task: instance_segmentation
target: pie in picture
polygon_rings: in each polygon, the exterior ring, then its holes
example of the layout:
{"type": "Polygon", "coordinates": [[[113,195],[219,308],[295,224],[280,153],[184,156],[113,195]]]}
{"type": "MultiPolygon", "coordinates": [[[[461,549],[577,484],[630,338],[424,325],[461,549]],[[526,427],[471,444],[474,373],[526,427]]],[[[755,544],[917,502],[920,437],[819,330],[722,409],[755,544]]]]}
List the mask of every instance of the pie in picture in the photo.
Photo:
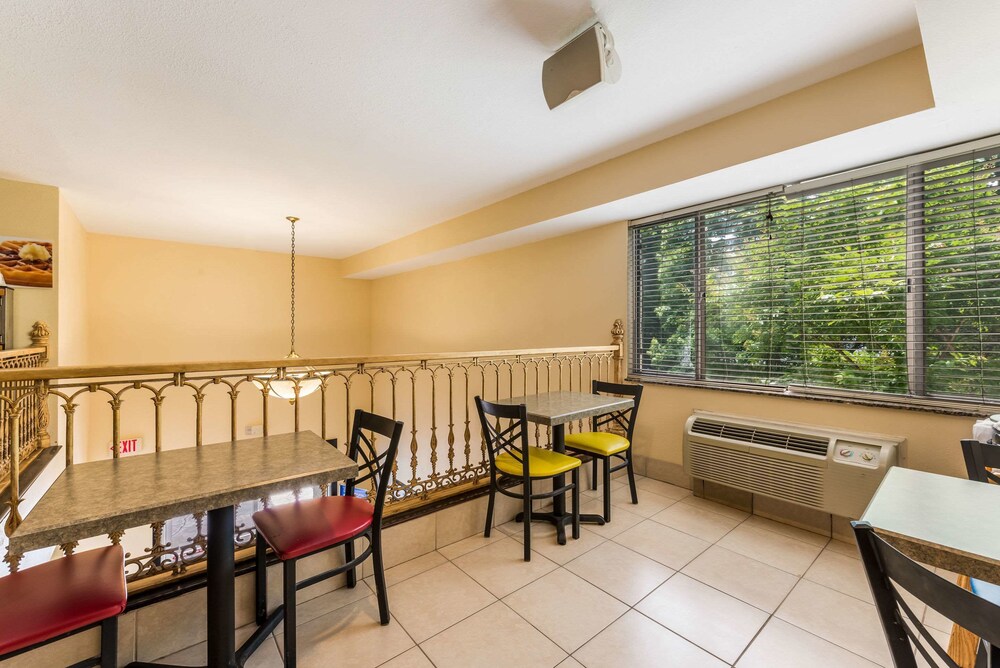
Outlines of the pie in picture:
{"type": "Polygon", "coordinates": [[[6,240],[0,243],[0,271],[7,285],[12,286],[52,288],[53,284],[53,247],[52,242],[20,240],[6,240]]]}

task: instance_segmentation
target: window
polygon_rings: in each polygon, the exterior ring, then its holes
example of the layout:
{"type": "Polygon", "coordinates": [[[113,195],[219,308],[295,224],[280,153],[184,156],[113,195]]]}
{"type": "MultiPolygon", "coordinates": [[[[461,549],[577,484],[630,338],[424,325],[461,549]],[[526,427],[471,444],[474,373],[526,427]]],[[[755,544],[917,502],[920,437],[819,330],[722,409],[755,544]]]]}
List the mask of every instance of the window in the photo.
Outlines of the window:
{"type": "Polygon", "coordinates": [[[781,388],[827,388],[838,391],[990,402],[1000,401],[1000,151],[990,150],[895,168],[813,187],[788,186],[742,200],[690,210],[630,227],[630,261],[634,304],[630,369],[632,375],[781,388]]]}

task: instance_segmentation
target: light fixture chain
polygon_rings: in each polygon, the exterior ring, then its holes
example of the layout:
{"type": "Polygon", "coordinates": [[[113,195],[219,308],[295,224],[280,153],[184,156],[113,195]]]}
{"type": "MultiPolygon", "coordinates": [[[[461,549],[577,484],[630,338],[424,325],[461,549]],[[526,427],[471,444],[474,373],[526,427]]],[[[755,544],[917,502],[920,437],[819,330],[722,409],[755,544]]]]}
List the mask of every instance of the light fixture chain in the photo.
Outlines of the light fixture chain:
{"type": "Polygon", "coordinates": [[[292,217],[287,218],[291,223],[291,296],[290,319],[290,331],[291,347],[290,354],[295,354],[295,330],[296,276],[296,262],[295,239],[295,224],[298,218],[292,217]]]}

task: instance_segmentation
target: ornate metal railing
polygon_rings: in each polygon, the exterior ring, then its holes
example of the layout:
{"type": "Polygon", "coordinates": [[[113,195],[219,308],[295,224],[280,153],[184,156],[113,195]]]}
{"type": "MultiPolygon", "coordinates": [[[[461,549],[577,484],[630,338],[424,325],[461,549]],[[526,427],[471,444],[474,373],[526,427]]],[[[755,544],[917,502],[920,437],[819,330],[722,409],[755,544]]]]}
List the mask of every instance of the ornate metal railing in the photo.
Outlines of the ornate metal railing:
{"type": "MultiPolygon", "coordinates": [[[[475,413],[473,397],[499,398],[557,390],[589,390],[591,380],[623,378],[622,322],[616,321],[609,346],[343,358],[312,358],[253,361],[99,367],[65,367],[0,371],[0,383],[20,383],[18,392],[0,399],[6,411],[8,429],[18,429],[22,415],[39,401],[54,400],[62,418],[56,441],[65,447],[65,466],[102,457],[116,457],[299,430],[311,430],[343,447],[349,436],[353,411],[362,407],[404,421],[406,437],[394,466],[387,513],[401,512],[468,489],[484,479],[485,446],[475,413]],[[289,401],[269,395],[281,380],[294,389],[297,400],[289,401]],[[305,397],[304,389],[318,384],[316,391],[305,397]]],[[[106,537],[126,546],[129,581],[181,575],[205,558],[204,515],[200,514],[106,537]]],[[[237,546],[246,547],[254,540],[249,515],[259,507],[286,499],[263,499],[237,508],[237,546]]],[[[17,508],[21,500],[14,484],[5,529],[9,536],[22,520],[17,508]]],[[[540,446],[548,443],[548,430],[536,427],[531,439],[540,446]]],[[[14,570],[21,555],[5,555],[5,561],[14,570]]],[[[327,494],[327,490],[300,490],[294,494],[327,494]]],[[[61,546],[68,554],[78,546],[69,544],[61,546]]]]}
{"type": "MultiPolygon", "coordinates": [[[[48,407],[44,393],[39,391],[35,382],[30,380],[0,380],[0,437],[0,488],[17,481],[18,475],[10,476],[12,469],[19,473],[49,441],[48,427],[49,423],[48,407]],[[11,421],[10,406],[15,403],[19,405],[19,420],[11,421]]],[[[35,323],[31,333],[33,346],[29,348],[0,351],[0,370],[21,370],[42,368],[47,362],[47,348],[49,332],[44,323],[35,323]]]]}

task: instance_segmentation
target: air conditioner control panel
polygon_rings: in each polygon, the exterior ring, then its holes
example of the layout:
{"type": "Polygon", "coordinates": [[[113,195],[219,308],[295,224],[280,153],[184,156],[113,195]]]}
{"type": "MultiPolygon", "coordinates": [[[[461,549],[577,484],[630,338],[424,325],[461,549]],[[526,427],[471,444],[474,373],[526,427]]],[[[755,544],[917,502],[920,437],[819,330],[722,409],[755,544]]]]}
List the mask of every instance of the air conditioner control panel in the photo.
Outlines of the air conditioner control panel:
{"type": "Polygon", "coordinates": [[[871,444],[859,443],[842,440],[838,440],[835,444],[833,458],[835,462],[872,468],[878,468],[881,455],[881,447],[871,444]]]}

